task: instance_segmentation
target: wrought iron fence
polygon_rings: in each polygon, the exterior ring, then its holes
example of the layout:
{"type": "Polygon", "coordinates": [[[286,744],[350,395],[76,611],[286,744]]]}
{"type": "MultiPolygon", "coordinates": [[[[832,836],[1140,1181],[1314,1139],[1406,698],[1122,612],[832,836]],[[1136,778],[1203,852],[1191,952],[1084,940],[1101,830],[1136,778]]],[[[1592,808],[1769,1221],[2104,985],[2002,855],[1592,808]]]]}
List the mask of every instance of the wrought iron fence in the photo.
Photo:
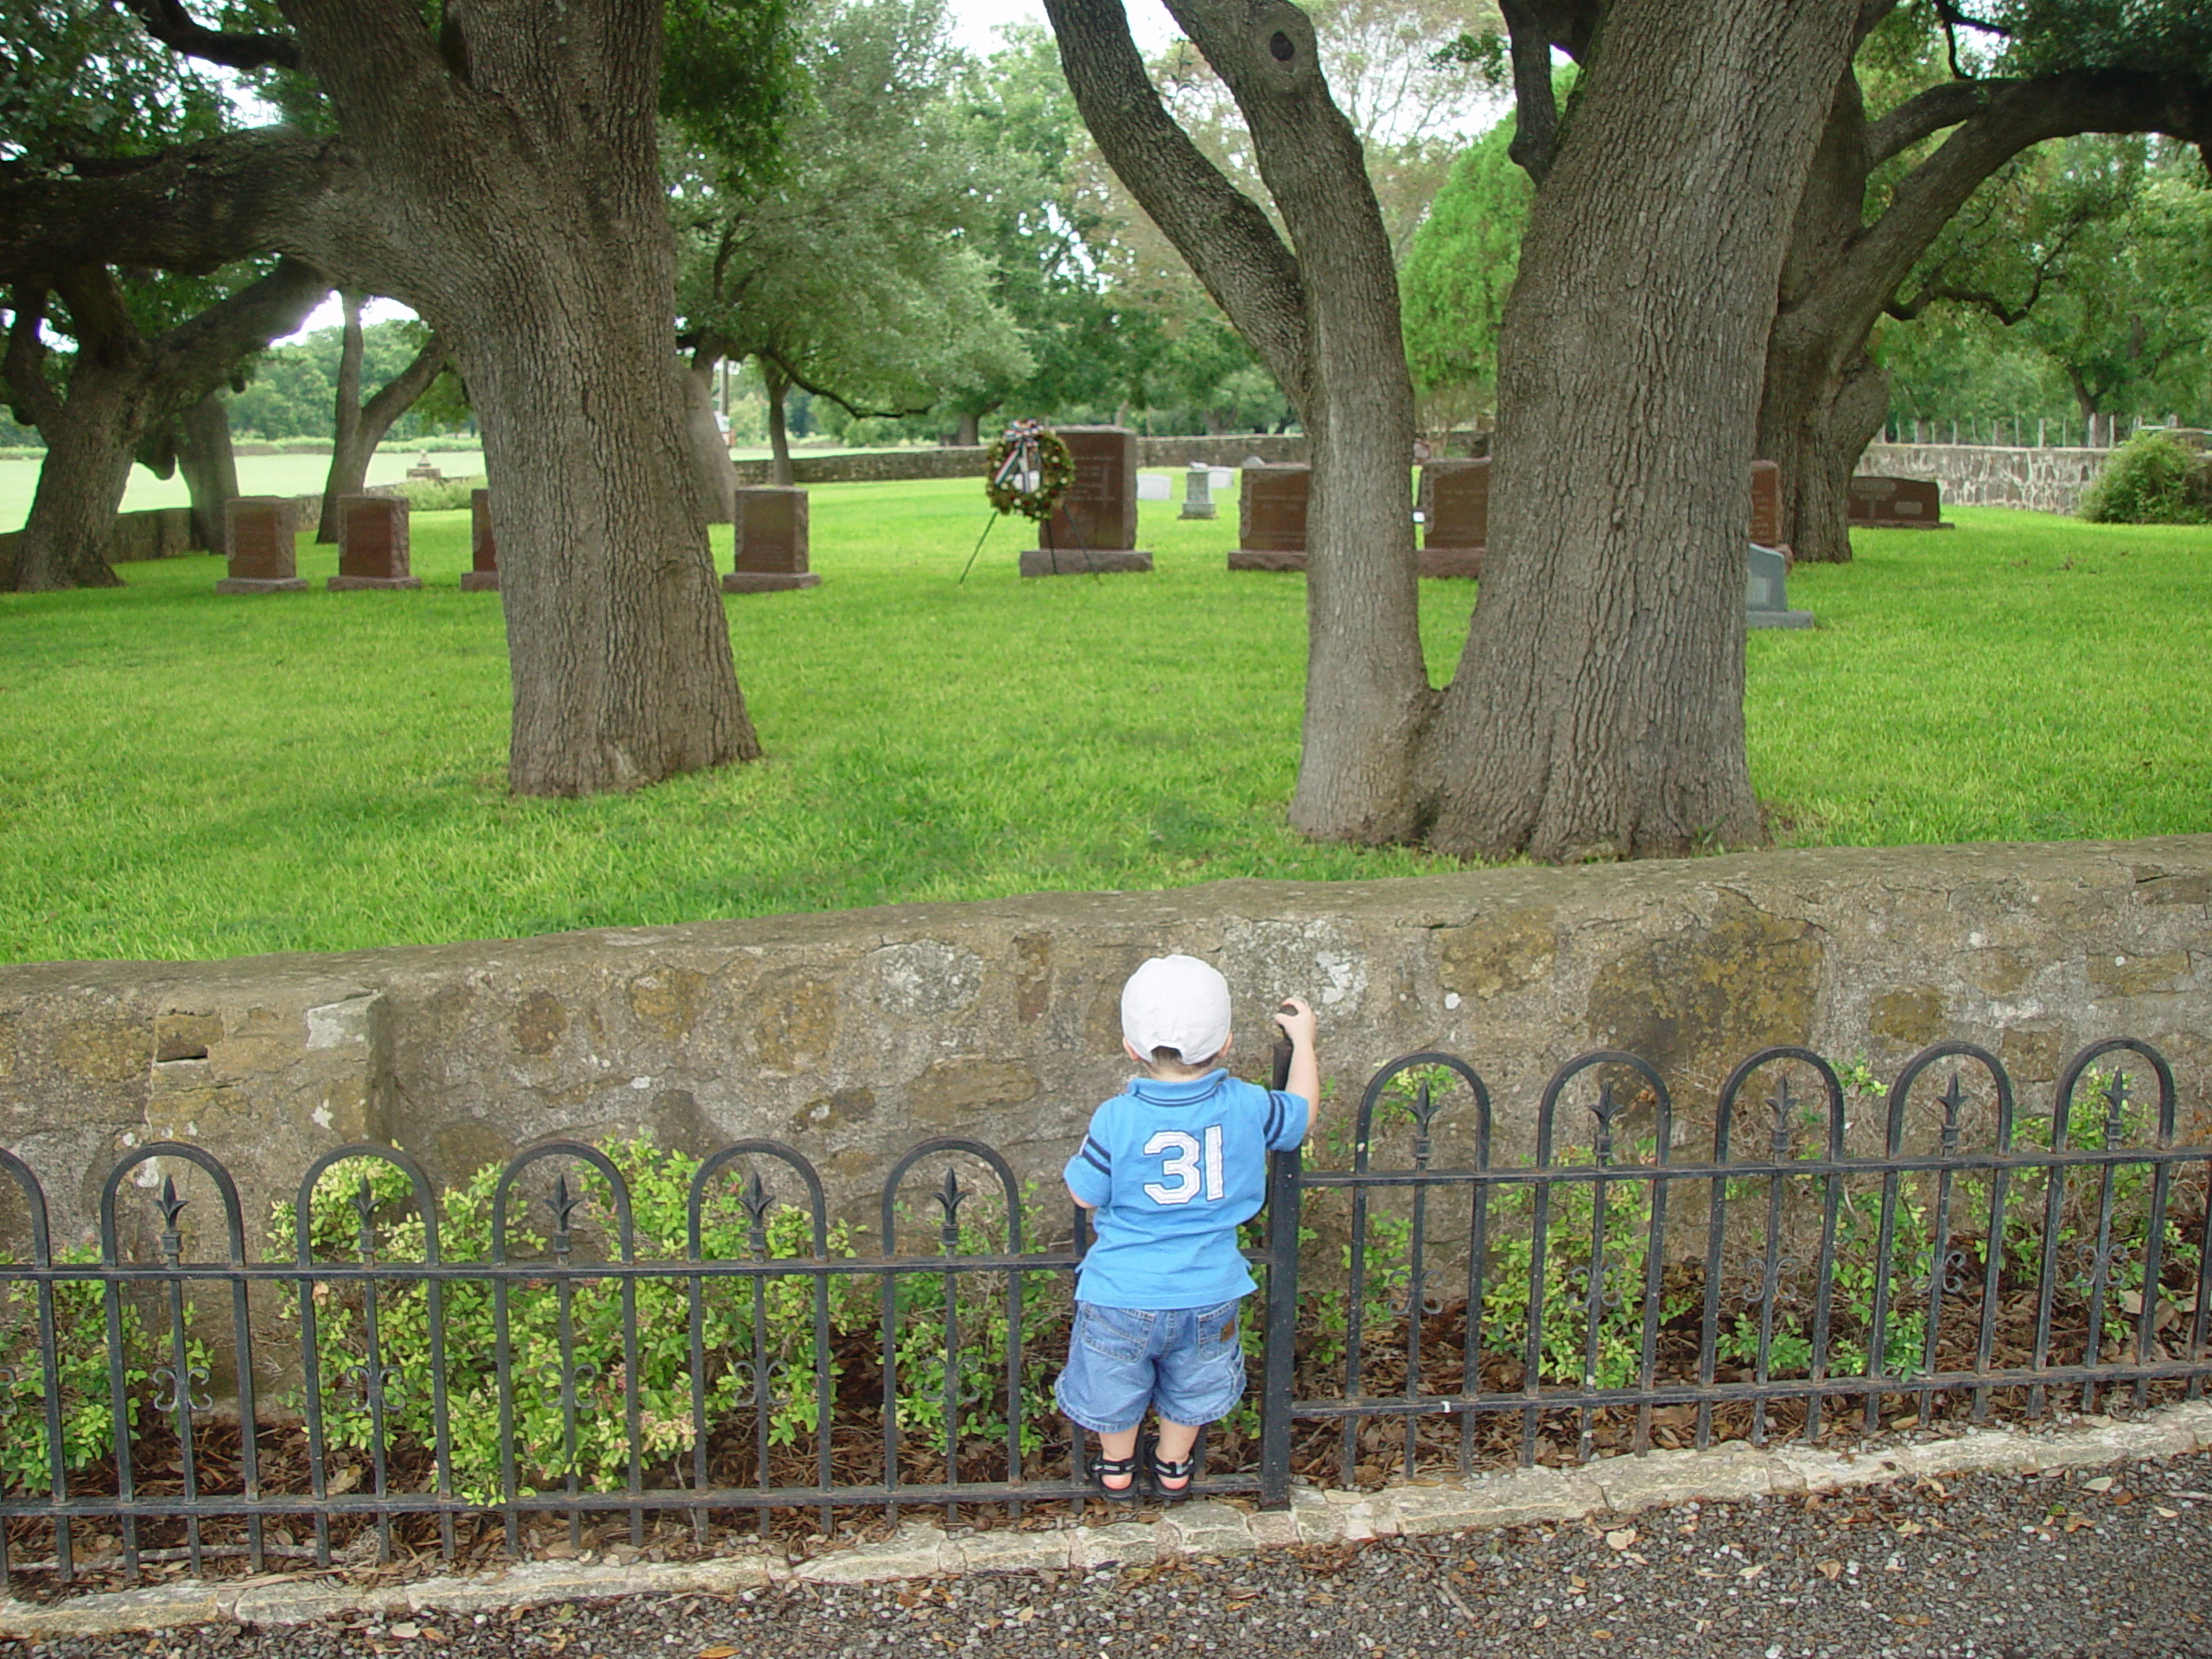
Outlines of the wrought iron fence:
{"type": "MultiPolygon", "coordinates": [[[[398,1541],[452,1558],[486,1528],[506,1550],[592,1535],[705,1543],[714,1525],[874,1510],[1082,1501],[1049,1401],[1084,1239],[1081,1212],[1037,1204],[996,1151],[943,1138],[910,1150],[886,1177],[866,1253],[804,1155],[774,1141],[741,1141],[695,1165],[647,1147],[544,1143],[438,1200],[423,1170],[394,1147],[346,1147],[316,1160],[277,1224],[289,1248],[275,1260],[254,1253],[235,1184],[210,1154],[179,1142],[137,1147],[106,1177],[89,1247],[56,1249],[36,1176],[3,1152],[26,1260],[0,1265],[0,1573],[245,1561],[389,1558],[398,1541]],[[186,1211],[209,1219],[220,1258],[186,1259],[186,1211]],[[1037,1243],[1030,1217],[1067,1214],[1065,1236],[1037,1243]]],[[[2074,1058],[2044,1116],[2022,1116],[1996,1057],[1957,1042],[1923,1051],[1887,1086],[1795,1047],[1752,1055],[1720,1087],[1708,1128],[1686,1130],[1659,1073],[1635,1056],[1600,1050],[1562,1066],[1537,1099],[1529,1155],[1498,1157],[1488,1086],[1464,1060],[1422,1052],[1386,1065],[1363,1093],[1344,1146],[1276,1157],[1248,1254],[1264,1280],[1258,1389],[1223,1433],[1198,1490],[1281,1503],[1300,1474],[1351,1483],[1421,1469],[1583,1459],[1604,1452],[2050,1410],[2055,1403],[2202,1396],[2208,1375],[2212,1147],[2178,1147],[2171,1071],[2148,1045],[2117,1039],[2074,1058]]]]}

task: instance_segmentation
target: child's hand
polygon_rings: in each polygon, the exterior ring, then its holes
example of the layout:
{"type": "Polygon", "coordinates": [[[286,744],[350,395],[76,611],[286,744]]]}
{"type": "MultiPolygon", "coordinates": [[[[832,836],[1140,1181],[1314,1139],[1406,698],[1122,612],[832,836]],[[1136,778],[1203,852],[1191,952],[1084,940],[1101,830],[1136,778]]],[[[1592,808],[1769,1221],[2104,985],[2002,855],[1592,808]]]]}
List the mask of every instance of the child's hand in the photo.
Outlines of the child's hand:
{"type": "Polygon", "coordinates": [[[1273,1017],[1279,1028],[1289,1038],[1294,1047],[1310,1052],[1315,1046],[1317,1036],[1317,1020],[1313,1009],[1302,999],[1289,997],[1284,999],[1273,1017]]]}

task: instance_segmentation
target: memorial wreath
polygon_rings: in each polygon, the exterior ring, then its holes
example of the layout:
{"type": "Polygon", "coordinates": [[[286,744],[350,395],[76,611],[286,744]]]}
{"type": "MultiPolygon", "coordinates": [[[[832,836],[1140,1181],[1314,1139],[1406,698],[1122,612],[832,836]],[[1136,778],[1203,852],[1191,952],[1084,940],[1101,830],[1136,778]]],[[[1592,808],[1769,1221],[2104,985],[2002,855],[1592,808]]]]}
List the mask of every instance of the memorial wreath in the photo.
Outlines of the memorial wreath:
{"type": "Polygon", "coordinates": [[[998,514],[1019,512],[1032,520],[1041,521],[1049,516],[1072,481],[1074,469],[1071,455],[1064,442],[1039,421],[1023,420],[1012,423],[989,448],[986,494],[998,514]]]}

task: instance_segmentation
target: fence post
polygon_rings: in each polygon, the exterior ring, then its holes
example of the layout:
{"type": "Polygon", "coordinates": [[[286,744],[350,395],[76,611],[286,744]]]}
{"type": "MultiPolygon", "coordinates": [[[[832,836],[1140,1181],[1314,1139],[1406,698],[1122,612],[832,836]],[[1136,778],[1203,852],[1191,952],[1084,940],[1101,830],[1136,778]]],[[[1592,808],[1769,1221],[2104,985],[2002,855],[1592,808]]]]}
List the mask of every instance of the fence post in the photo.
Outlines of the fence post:
{"type": "MultiPolygon", "coordinates": [[[[1261,1391],[1261,1503],[1262,1509],[1279,1510],[1289,1507],[1290,1444],[1300,1224],[1300,1151],[1295,1148],[1268,1154],[1265,1242],[1267,1271],[1266,1312],[1261,1391]]],[[[1286,1087],[1292,1048],[1286,1038],[1276,1044],[1272,1086],[1279,1091],[1286,1087]]]]}

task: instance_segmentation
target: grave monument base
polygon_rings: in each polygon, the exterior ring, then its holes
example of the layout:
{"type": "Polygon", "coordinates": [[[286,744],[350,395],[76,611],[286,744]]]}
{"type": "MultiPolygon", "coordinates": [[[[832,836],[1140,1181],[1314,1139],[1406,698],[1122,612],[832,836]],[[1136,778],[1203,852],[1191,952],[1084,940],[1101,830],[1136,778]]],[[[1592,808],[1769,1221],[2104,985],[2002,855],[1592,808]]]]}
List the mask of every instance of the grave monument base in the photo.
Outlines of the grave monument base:
{"type": "Polygon", "coordinates": [[[465,592],[497,592],[499,588],[499,574],[496,569],[473,569],[461,573],[459,580],[460,590],[465,592]]]}
{"type": "Polygon", "coordinates": [[[720,581],[722,591],[732,594],[787,591],[814,588],[821,583],[820,575],[810,572],[768,572],[738,570],[723,575],[720,581]]]}
{"type": "Polygon", "coordinates": [[[309,585],[304,578],[264,579],[226,576],[213,585],[218,594],[245,594],[300,591],[307,591],[309,585]]]}
{"type": "Polygon", "coordinates": [[[1149,572],[1154,568],[1151,553],[1121,550],[1096,550],[1086,551],[1078,548],[1061,549],[1033,549],[1022,551],[1020,557],[1020,575],[1024,577],[1131,572],[1149,572]]]}
{"type": "Polygon", "coordinates": [[[422,579],[411,576],[396,577],[378,577],[338,575],[327,578],[326,583],[327,589],[333,592],[369,589],[420,589],[423,585],[422,579]]]}
{"type": "Polygon", "coordinates": [[[1479,579],[1485,547],[1429,547],[1420,549],[1417,556],[1419,576],[1426,578],[1479,579]]]}
{"type": "Polygon", "coordinates": [[[1808,611],[1796,610],[1764,612],[1751,610],[1746,612],[1746,625],[1748,628],[1806,628],[1816,626],[1815,615],[1808,611]]]}
{"type": "Polygon", "coordinates": [[[1300,551],[1270,550],[1238,549],[1227,555],[1228,569],[1285,573],[1304,573],[1308,568],[1307,554],[1300,551]]]}

